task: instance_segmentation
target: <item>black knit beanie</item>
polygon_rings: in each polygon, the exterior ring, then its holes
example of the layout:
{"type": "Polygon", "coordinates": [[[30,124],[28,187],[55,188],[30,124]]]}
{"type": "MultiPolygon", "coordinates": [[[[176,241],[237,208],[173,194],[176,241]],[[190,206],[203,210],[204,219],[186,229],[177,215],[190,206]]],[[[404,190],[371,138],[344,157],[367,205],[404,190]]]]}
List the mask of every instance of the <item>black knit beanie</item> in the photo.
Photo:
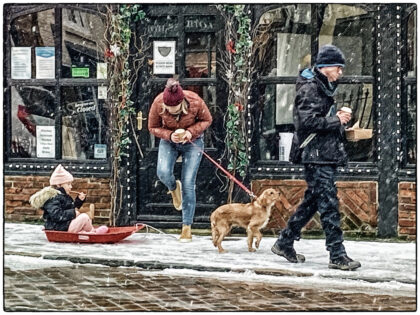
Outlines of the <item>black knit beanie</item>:
{"type": "Polygon", "coordinates": [[[341,50],[337,47],[333,45],[325,45],[320,48],[320,49],[317,56],[316,65],[318,68],[332,66],[339,66],[344,67],[345,65],[345,59],[344,55],[341,50]]]}

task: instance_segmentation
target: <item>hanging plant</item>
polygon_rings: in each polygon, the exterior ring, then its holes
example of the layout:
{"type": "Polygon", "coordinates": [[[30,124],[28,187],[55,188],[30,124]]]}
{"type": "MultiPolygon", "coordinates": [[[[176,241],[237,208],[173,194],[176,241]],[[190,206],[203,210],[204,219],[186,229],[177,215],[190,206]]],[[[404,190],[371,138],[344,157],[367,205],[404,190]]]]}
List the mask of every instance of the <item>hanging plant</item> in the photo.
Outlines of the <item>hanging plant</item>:
{"type": "Polygon", "coordinates": [[[132,5],[108,5],[107,8],[106,18],[107,24],[105,37],[108,45],[105,51],[104,56],[108,64],[108,77],[109,81],[108,92],[108,103],[110,111],[109,120],[112,167],[112,176],[110,184],[111,192],[111,224],[114,225],[121,209],[122,195],[123,187],[120,176],[123,157],[128,157],[128,148],[134,138],[140,155],[144,157],[136,135],[133,120],[136,111],[131,100],[132,88],[137,78],[137,74],[140,66],[144,60],[144,54],[145,48],[141,37],[137,38],[132,32],[135,28],[134,23],[145,18],[145,12],[141,10],[141,6],[136,4],[132,5]]]}
{"type": "MultiPolygon", "coordinates": [[[[252,80],[255,76],[258,70],[260,61],[264,59],[268,38],[267,34],[271,26],[256,26],[251,24],[250,11],[249,6],[245,5],[216,5],[225,21],[224,37],[226,41],[225,50],[221,50],[221,60],[217,63],[221,68],[222,77],[226,82],[229,88],[227,112],[224,118],[224,122],[226,131],[226,147],[223,155],[226,156],[229,170],[233,176],[238,175],[244,179],[246,177],[249,164],[249,150],[250,144],[248,140],[251,135],[246,121],[246,117],[250,116],[249,102],[252,80]]],[[[232,202],[232,198],[234,183],[230,181],[228,195],[228,202],[232,202]]]]}

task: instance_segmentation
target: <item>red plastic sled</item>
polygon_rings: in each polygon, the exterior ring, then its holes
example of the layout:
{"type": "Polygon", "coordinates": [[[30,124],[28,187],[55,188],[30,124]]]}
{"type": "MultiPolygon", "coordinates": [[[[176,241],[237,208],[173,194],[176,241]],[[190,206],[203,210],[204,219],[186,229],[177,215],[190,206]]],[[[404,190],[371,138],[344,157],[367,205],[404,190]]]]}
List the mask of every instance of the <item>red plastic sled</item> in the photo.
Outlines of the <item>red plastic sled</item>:
{"type": "Polygon", "coordinates": [[[70,233],[65,231],[45,230],[46,236],[49,242],[55,242],[80,243],[115,243],[120,241],[134,233],[143,228],[145,226],[142,224],[136,224],[135,226],[121,227],[109,227],[108,233],[102,234],[93,234],[81,232],[79,233],[70,233]]]}

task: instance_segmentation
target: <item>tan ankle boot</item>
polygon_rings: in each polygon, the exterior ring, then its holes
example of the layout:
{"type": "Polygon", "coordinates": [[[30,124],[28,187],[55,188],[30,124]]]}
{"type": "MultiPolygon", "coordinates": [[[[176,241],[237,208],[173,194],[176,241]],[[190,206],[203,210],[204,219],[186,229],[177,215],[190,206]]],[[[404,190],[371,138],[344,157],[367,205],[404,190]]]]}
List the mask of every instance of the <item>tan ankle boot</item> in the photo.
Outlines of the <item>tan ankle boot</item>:
{"type": "Polygon", "coordinates": [[[179,239],[180,242],[191,242],[192,240],[191,229],[191,225],[183,225],[181,235],[179,239]]]}
{"type": "Polygon", "coordinates": [[[176,210],[180,211],[181,209],[182,211],[182,186],[181,181],[177,180],[176,183],[176,189],[168,192],[168,194],[171,194],[172,196],[173,204],[176,210]]]}

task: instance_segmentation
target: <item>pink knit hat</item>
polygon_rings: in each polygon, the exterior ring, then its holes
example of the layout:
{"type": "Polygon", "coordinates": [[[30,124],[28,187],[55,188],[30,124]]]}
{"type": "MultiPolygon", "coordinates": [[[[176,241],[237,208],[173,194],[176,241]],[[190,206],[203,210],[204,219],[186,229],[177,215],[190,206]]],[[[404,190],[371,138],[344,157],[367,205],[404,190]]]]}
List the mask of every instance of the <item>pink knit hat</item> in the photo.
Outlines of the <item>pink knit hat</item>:
{"type": "Polygon", "coordinates": [[[56,185],[63,184],[68,182],[72,182],[74,179],[72,175],[67,171],[64,168],[60,163],[56,168],[52,174],[50,178],[50,185],[56,185]]]}
{"type": "Polygon", "coordinates": [[[180,85],[178,81],[172,78],[169,78],[166,84],[163,94],[163,101],[165,105],[170,106],[176,106],[180,104],[184,98],[184,95],[183,90],[180,85]]]}

